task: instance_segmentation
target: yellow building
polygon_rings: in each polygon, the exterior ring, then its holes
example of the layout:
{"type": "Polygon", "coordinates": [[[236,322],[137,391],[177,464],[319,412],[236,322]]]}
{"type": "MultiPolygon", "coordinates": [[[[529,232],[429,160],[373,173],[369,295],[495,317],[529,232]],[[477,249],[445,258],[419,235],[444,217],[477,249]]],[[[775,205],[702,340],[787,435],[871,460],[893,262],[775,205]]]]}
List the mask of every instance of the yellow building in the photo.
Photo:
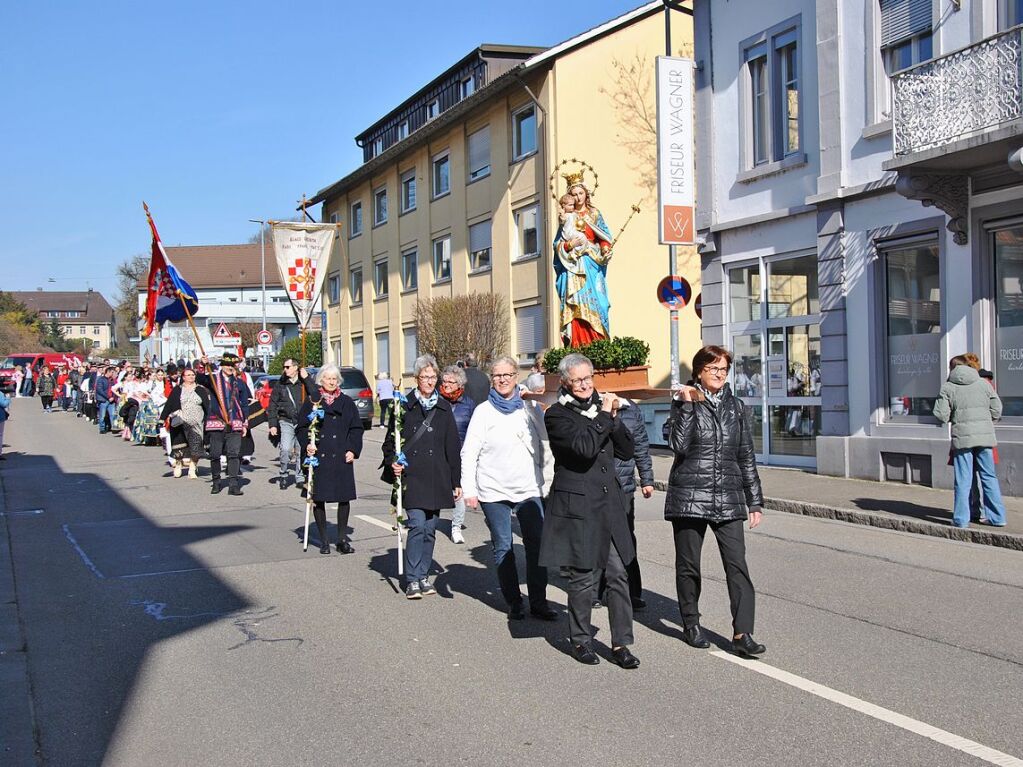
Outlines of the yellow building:
{"type": "MultiPolygon", "coordinates": [[[[551,191],[560,197],[567,189],[560,175],[590,164],[597,174],[594,202],[614,235],[620,235],[607,274],[612,336],[637,336],[651,345],[650,383],[662,386],[670,379],[669,314],[656,301],[656,285],[668,272],[668,248],[657,243],[654,59],[665,52],[664,4],[654,1],[548,49],[482,45],[355,138],[366,160],[357,170],[314,195],[311,203],[323,203],[323,220],[343,223],[342,247],[335,249],[323,296],[328,322],[329,358],[374,374],[387,370],[393,377],[409,372],[418,352],[413,316],[417,299],[477,292],[502,294],[508,301],[512,353],[526,367],[542,350],[561,345],[559,300],[552,261],[559,210],[551,191]],[[642,211],[621,229],[637,203],[642,211]]],[[[699,322],[691,305],[680,313],[680,355],[684,374],[700,340],[699,322]]],[[[675,54],[692,51],[692,18],[674,11],[671,24],[675,54]]],[[[679,249],[679,270],[699,293],[699,258],[694,249],[679,249]]],[[[584,169],[586,184],[593,189],[594,176],[584,169]]]]}

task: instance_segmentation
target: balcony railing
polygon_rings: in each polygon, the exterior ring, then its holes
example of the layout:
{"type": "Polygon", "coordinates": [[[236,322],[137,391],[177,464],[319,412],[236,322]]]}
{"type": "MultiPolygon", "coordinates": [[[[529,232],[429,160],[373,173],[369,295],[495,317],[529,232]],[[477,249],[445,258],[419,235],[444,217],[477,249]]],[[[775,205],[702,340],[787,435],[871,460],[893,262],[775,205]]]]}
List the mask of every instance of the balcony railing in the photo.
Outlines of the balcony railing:
{"type": "Polygon", "coordinates": [[[978,43],[906,70],[893,77],[894,155],[903,156],[935,148],[1023,117],[1023,25],[988,38],[978,43]]]}

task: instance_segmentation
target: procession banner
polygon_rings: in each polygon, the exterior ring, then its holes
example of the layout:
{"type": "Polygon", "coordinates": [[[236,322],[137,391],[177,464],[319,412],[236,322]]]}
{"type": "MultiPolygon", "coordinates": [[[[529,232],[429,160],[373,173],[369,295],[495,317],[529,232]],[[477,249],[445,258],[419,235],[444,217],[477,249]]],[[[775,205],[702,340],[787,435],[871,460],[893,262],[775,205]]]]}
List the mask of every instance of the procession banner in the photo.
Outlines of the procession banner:
{"type": "Polygon", "coordinates": [[[656,80],[658,168],[658,201],[659,243],[669,245],[690,245],[695,243],[695,221],[693,81],[694,64],[692,59],[660,56],[656,61],[656,80]]]}
{"type": "Polygon", "coordinates": [[[327,271],[333,244],[337,229],[336,224],[322,223],[272,222],[272,239],[279,272],[301,328],[307,328],[314,313],[327,271]]]}

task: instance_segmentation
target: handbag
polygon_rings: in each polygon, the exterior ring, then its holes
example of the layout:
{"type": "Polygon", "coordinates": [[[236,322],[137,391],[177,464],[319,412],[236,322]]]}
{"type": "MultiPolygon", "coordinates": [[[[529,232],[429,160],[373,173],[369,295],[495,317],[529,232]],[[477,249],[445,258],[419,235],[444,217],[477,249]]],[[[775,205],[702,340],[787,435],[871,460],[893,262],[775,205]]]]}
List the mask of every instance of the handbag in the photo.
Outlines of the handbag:
{"type": "MultiPolygon", "coordinates": [[[[414,434],[403,446],[403,451],[408,449],[426,432],[432,421],[437,409],[433,408],[414,434]]],[[[384,457],[380,465],[381,471],[381,480],[388,484],[393,484],[397,478],[391,465],[384,457]]]]}

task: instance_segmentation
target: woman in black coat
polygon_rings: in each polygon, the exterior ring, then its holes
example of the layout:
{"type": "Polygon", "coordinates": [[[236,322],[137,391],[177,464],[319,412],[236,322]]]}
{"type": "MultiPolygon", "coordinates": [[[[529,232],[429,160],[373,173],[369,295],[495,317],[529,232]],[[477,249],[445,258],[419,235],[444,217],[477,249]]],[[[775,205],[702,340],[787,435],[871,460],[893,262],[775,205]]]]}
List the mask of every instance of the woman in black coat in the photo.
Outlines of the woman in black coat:
{"type": "Polygon", "coordinates": [[[210,391],[203,386],[196,383],[196,372],[189,368],[182,371],[180,383],[174,387],[168,397],[160,416],[161,420],[165,421],[171,438],[171,454],[174,460],[173,471],[175,477],[181,477],[183,467],[187,467],[189,477],[198,478],[198,464],[205,454],[204,444],[204,426],[210,411],[210,391]]]}
{"type": "Polygon", "coordinates": [[[390,465],[395,475],[404,476],[403,505],[408,531],[405,553],[406,596],[409,600],[437,593],[427,576],[433,557],[436,524],[441,510],[453,508],[455,500],[461,497],[461,481],[460,440],[450,403],[438,395],[437,386],[440,369],[435,357],[424,355],[415,360],[414,367],[417,387],[405,396],[405,401],[397,400],[392,410],[383,449],[385,465],[390,465]],[[396,453],[394,437],[396,411],[401,413],[401,453],[405,461],[396,453]]]}
{"type": "Polygon", "coordinates": [[[695,386],[685,386],[676,395],[672,407],[669,442],[675,454],[666,497],[665,518],[672,522],[676,555],[676,582],[685,643],[702,649],[710,646],[700,627],[698,602],[701,589],[700,561],[703,541],[708,525],[715,534],[724,567],[733,621],[733,649],[743,656],[763,655],[766,646],[753,641],[755,594],[746,563],[743,521],[748,518],[752,529],[761,522],[763,499],[747,405],[733,395],[726,382],[732,359],[726,348],[708,345],[695,354],[692,366],[695,386]]]}
{"type": "Polygon", "coordinates": [[[302,405],[297,415],[296,435],[299,441],[302,455],[315,456],[317,464],[313,470],[313,486],[312,493],[314,518],[319,534],[321,554],[330,554],[330,547],[327,537],[325,503],[337,502],[338,553],[348,554],[354,551],[348,539],[348,525],[351,501],[357,497],[354,473],[354,462],[362,452],[363,428],[360,415],[352,399],[340,390],[341,375],[337,365],[329,364],[320,369],[316,379],[318,388],[309,385],[308,373],[303,369],[300,375],[304,379],[309,397],[302,405]],[[322,409],[323,416],[318,419],[315,446],[310,442],[309,433],[313,408],[322,409]]]}
{"type": "Polygon", "coordinates": [[[599,394],[594,390],[592,363],[583,354],[568,354],[559,365],[562,381],[558,401],[545,412],[545,423],[556,468],[546,508],[539,564],[549,567],[561,567],[569,569],[568,596],[571,655],[582,664],[594,665],[600,662],[591,645],[592,629],[590,617],[601,574],[606,571],[606,597],[611,627],[613,661],[628,669],[637,668],[640,662],[627,647],[633,643],[631,602],[626,567],[635,559],[635,550],[628,525],[626,500],[616,478],[614,459],[628,460],[634,456],[634,441],[628,428],[617,415],[618,398],[612,393],[599,394]]]}

